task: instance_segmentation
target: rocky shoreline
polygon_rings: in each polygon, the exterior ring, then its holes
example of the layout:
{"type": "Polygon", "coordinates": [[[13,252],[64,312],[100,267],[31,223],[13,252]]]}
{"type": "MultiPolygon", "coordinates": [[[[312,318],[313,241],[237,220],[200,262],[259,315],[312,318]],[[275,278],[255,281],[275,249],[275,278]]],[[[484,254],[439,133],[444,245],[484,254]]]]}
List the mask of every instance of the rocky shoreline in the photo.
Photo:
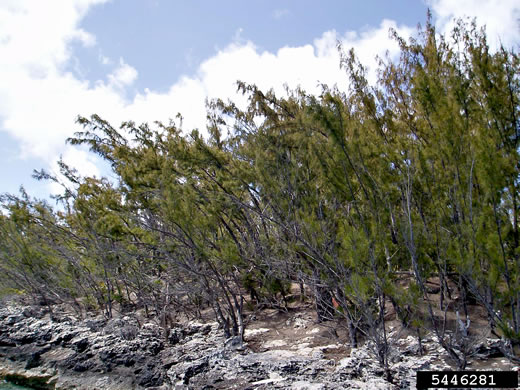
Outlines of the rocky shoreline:
{"type": "MultiPolygon", "coordinates": [[[[362,389],[402,389],[415,388],[415,374],[417,370],[438,370],[450,368],[442,352],[431,337],[426,337],[424,342],[428,355],[417,356],[418,346],[412,336],[396,341],[391,370],[393,384],[387,381],[372,354],[369,343],[342,356],[330,357],[326,352],[343,347],[338,341],[325,345],[314,346],[311,339],[320,331],[319,326],[303,318],[288,322],[289,326],[301,328],[308,336],[291,345],[282,340],[263,337],[271,331],[267,328],[251,327],[245,336],[246,342],[242,344],[233,339],[224,339],[222,332],[216,323],[187,322],[173,327],[167,336],[162,328],[152,322],[140,323],[132,317],[122,317],[108,321],[101,318],[79,320],[69,315],[51,316],[43,310],[26,307],[5,307],[0,309],[0,377],[25,386],[40,389],[187,389],[362,389]],[[250,346],[250,340],[255,340],[255,349],[250,346]]],[[[493,340],[487,340],[482,346],[482,358],[493,358],[493,340]]]]}

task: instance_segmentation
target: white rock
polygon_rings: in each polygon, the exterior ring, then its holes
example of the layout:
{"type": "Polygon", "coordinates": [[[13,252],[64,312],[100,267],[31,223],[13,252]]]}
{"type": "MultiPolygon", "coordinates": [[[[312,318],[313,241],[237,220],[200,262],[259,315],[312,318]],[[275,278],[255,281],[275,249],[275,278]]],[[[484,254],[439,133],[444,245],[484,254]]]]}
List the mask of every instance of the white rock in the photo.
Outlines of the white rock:
{"type": "Polygon", "coordinates": [[[258,385],[272,383],[278,382],[286,380],[287,379],[283,377],[279,374],[275,372],[272,373],[271,372],[268,379],[266,379],[258,381],[252,383],[252,385],[258,385]]]}
{"type": "Polygon", "coordinates": [[[270,329],[266,328],[260,328],[256,329],[246,329],[244,333],[244,337],[251,337],[256,335],[265,333],[270,331],[270,329]]]}
{"type": "Polygon", "coordinates": [[[279,347],[287,345],[287,342],[283,340],[272,340],[265,343],[264,342],[264,347],[266,348],[279,347]]]}
{"type": "Polygon", "coordinates": [[[322,384],[316,383],[312,383],[305,381],[297,381],[292,383],[291,388],[291,389],[298,390],[320,390],[325,388],[326,387],[322,384]]]}

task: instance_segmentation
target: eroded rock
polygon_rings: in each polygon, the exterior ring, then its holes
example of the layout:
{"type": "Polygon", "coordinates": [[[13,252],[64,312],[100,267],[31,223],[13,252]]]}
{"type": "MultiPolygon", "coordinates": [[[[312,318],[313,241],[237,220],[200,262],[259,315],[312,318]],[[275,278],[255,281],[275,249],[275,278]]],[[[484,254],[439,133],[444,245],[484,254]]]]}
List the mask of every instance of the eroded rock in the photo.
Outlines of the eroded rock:
{"type": "MultiPolygon", "coordinates": [[[[72,389],[105,389],[109,390],[136,389],[313,389],[406,389],[415,387],[415,374],[417,370],[446,369],[442,353],[431,334],[422,341],[429,355],[418,356],[418,344],[414,337],[396,339],[393,347],[395,352],[390,356],[390,373],[383,371],[375,358],[373,345],[367,342],[362,347],[350,350],[336,340],[332,343],[318,345],[314,342],[321,332],[319,326],[311,323],[305,315],[297,315],[286,325],[288,329],[299,329],[304,336],[297,342],[285,339],[272,329],[264,328],[246,330],[246,343],[236,338],[226,339],[216,323],[203,324],[196,322],[177,324],[167,332],[153,322],[141,324],[131,317],[123,317],[115,320],[91,319],[80,321],[68,318],[57,321],[25,308],[1,308],[0,313],[0,377],[10,378],[22,384],[36,383],[41,388],[72,389]],[[346,350],[346,357],[327,358],[327,351],[346,350]],[[247,342],[254,339],[257,344],[253,351],[247,342]]],[[[496,340],[488,340],[478,347],[478,353],[486,357],[499,355],[501,346],[496,340]]]]}

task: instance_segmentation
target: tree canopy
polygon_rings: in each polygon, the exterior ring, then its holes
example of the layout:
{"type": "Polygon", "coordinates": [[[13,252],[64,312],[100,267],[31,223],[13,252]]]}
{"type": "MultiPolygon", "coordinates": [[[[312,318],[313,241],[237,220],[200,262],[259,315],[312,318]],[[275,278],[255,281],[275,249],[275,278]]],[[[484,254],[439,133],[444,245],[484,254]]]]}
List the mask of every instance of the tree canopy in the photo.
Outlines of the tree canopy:
{"type": "MultiPolygon", "coordinates": [[[[84,130],[66,141],[74,145],[85,145],[110,164],[117,181],[82,176],[60,161],[65,189],[57,209],[26,194],[2,196],[5,213],[0,216],[0,282],[5,292],[15,291],[45,302],[70,302],[77,310],[100,309],[109,318],[116,307],[142,308],[166,321],[171,310],[197,311],[210,306],[227,336],[243,337],[247,305],[286,307],[291,283],[300,284],[302,295],[311,290],[318,320],[342,320],[348,325],[351,345],[355,346],[359,336],[373,340],[380,363],[386,367],[390,345],[384,318],[390,303],[404,325],[416,331],[419,340],[425,326],[433,329],[450,357],[461,367],[466,366],[467,352],[463,339],[471,322],[467,305],[478,304],[486,311],[490,329],[512,345],[520,343],[519,142],[520,59],[516,51],[502,47],[493,53],[487,44],[485,33],[473,23],[459,22],[449,38],[439,34],[429,21],[409,42],[393,34],[401,48],[399,60],[381,59],[377,83],[371,86],[354,52],[342,52],[341,65],[351,79],[346,93],[326,85],[317,97],[299,89],[289,90],[284,98],[239,81],[237,88],[249,98],[247,110],[219,100],[208,103],[208,137],[194,131],[185,135],[175,123],[150,125],[125,122],[118,130],[96,115],[77,119],[84,130]],[[459,322],[450,329],[444,314],[456,311],[459,322]],[[431,282],[438,283],[438,298],[432,299],[431,282]]],[[[43,170],[35,174],[36,178],[60,181],[43,170]]]]}

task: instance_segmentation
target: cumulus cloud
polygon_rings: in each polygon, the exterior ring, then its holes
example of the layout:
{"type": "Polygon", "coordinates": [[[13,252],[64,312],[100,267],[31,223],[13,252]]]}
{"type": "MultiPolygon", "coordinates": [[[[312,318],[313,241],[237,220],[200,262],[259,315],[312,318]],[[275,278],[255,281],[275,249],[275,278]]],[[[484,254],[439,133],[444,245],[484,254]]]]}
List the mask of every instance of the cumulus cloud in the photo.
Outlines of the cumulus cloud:
{"type": "Polygon", "coordinates": [[[106,0],[50,0],[45,2],[37,0],[3,0],[0,5],[0,70],[2,76],[0,83],[0,128],[22,142],[22,154],[39,157],[49,161],[54,159],[66,136],[70,135],[75,115],[80,105],[76,99],[80,95],[87,98],[94,91],[109,92],[102,100],[116,100],[120,99],[114,92],[110,93],[105,86],[96,86],[92,88],[86,82],[79,80],[63,69],[74,60],[71,51],[71,43],[78,41],[87,47],[95,45],[95,37],[77,26],[89,7],[106,0]]]}
{"type": "MultiPolygon", "coordinates": [[[[375,80],[375,55],[393,57],[399,52],[397,44],[389,37],[388,29],[393,28],[404,38],[413,34],[415,28],[396,24],[390,20],[383,20],[379,26],[359,32],[353,31],[342,33],[328,30],[307,45],[296,47],[282,47],[277,52],[261,51],[253,42],[237,39],[202,62],[192,75],[180,77],[165,93],[147,89],[128,97],[128,89],[138,77],[138,70],[121,58],[116,65],[97,48],[100,61],[112,70],[107,74],[106,81],[87,82],[65,70],[74,61],[71,42],[79,42],[88,47],[96,46],[95,36],[81,29],[80,22],[90,7],[107,0],[0,0],[0,94],[0,131],[6,131],[20,142],[23,155],[42,158],[51,168],[61,153],[66,162],[77,167],[84,174],[99,174],[95,159],[84,151],[74,152],[71,146],[64,146],[64,140],[78,130],[74,122],[78,114],[88,116],[95,112],[116,126],[126,119],[141,122],[158,120],[166,122],[180,112],[184,118],[184,128],[188,130],[195,128],[205,132],[205,98],[229,98],[240,104],[244,104],[244,97],[236,95],[236,80],[257,84],[262,89],[274,89],[277,94],[284,94],[284,84],[292,88],[299,86],[311,93],[320,92],[320,83],[335,85],[344,90],[349,83],[344,72],[339,67],[338,40],[347,51],[352,46],[363,65],[368,65],[370,80],[375,80]]],[[[429,0],[437,24],[444,29],[449,28],[452,17],[463,16],[465,12],[473,12],[470,16],[477,16],[480,23],[487,23],[490,34],[500,35],[504,42],[518,42],[518,5],[512,0],[495,1],[492,11],[487,4],[494,1],[468,1],[429,0]]]]}
{"type": "Polygon", "coordinates": [[[516,0],[428,0],[428,4],[432,9],[437,27],[444,33],[449,33],[454,25],[454,18],[466,18],[464,17],[476,18],[478,25],[486,25],[486,30],[489,42],[492,48],[497,48],[501,43],[510,48],[518,45],[520,41],[520,2],[516,0]]]}
{"type": "MultiPolygon", "coordinates": [[[[283,84],[293,87],[299,85],[311,92],[319,92],[319,83],[346,85],[347,81],[344,72],[339,69],[339,58],[336,46],[338,40],[344,41],[346,46],[355,46],[363,62],[372,61],[376,54],[381,54],[391,46],[388,36],[388,28],[393,27],[399,29],[393,22],[385,21],[377,28],[360,34],[353,32],[341,35],[334,31],[325,33],[311,44],[299,47],[283,47],[275,53],[260,50],[251,42],[235,41],[203,62],[192,77],[183,76],[164,93],[148,90],[126,99],[122,90],[132,84],[138,76],[138,71],[121,58],[118,67],[107,75],[107,82],[100,81],[93,83],[78,79],[71,73],[61,71],[67,62],[72,60],[69,45],[72,40],[79,40],[85,44],[93,44],[96,38],[77,27],[85,11],[86,0],[55,3],[55,8],[48,11],[46,26],[41,26],[42,34],[47,34],[43,44],[33,41],[36,34],[32,33],[33,40],[15,29],[3,28],[14,37],[15,43],[0,44],[0,50],[3,58],[12,58],[9,64],[0,65],[4,74],[10,74],[0,89],[1,102],[0,113],[4,119],[1,127],[22,142],[22,151],[27,155],[39,157],[51,163],[63,149],[63,140],[72,134],[75,129],[74,120],[77,114],[86,115],[96,113],[116,124],[129,119],[139,122],[158,120],[166,122],[179,112],[183,115],[186,129],[198,128],[205,131],[205,99],[217,97],[243,101],[242,97],[236,95],[236,80],[242,80],[255,84],[264,89],[274,88],[276,92],[283,93],[283,84]],[[68,19],[66,26],[56,27],[60,8],[73,3],[68,9],[69,18],[59,16],[59,20],[68,19]],[[55,27],[60,33],[44,33],[55,27]]],[[[31,7],[35,2],[22,1],[15,4],[26,4],[26,8],[3,11],[4,19],[15,25],[29,23],[41,9],[36,11],[31,7]]],[[[108,59],[102,56],[103,62],[108,63],[108,59]]]]}
{"type": "Polygon", "coordinates": [[[91,34],[78,27],[78,23],[84,16],[91,5],[103,2],[107,0],[79,0],[75,1],[61,0],[40,1],[36,0],[3,0],[0,6],[0,53],[2,60],[2,68],[12,70],[20,67],[24,69],[37,67],[44,72],[50,72],[62,65],[70,58],[70,43],[77,40],[87,47],[95,44],[95,37],[91,34]]]}

